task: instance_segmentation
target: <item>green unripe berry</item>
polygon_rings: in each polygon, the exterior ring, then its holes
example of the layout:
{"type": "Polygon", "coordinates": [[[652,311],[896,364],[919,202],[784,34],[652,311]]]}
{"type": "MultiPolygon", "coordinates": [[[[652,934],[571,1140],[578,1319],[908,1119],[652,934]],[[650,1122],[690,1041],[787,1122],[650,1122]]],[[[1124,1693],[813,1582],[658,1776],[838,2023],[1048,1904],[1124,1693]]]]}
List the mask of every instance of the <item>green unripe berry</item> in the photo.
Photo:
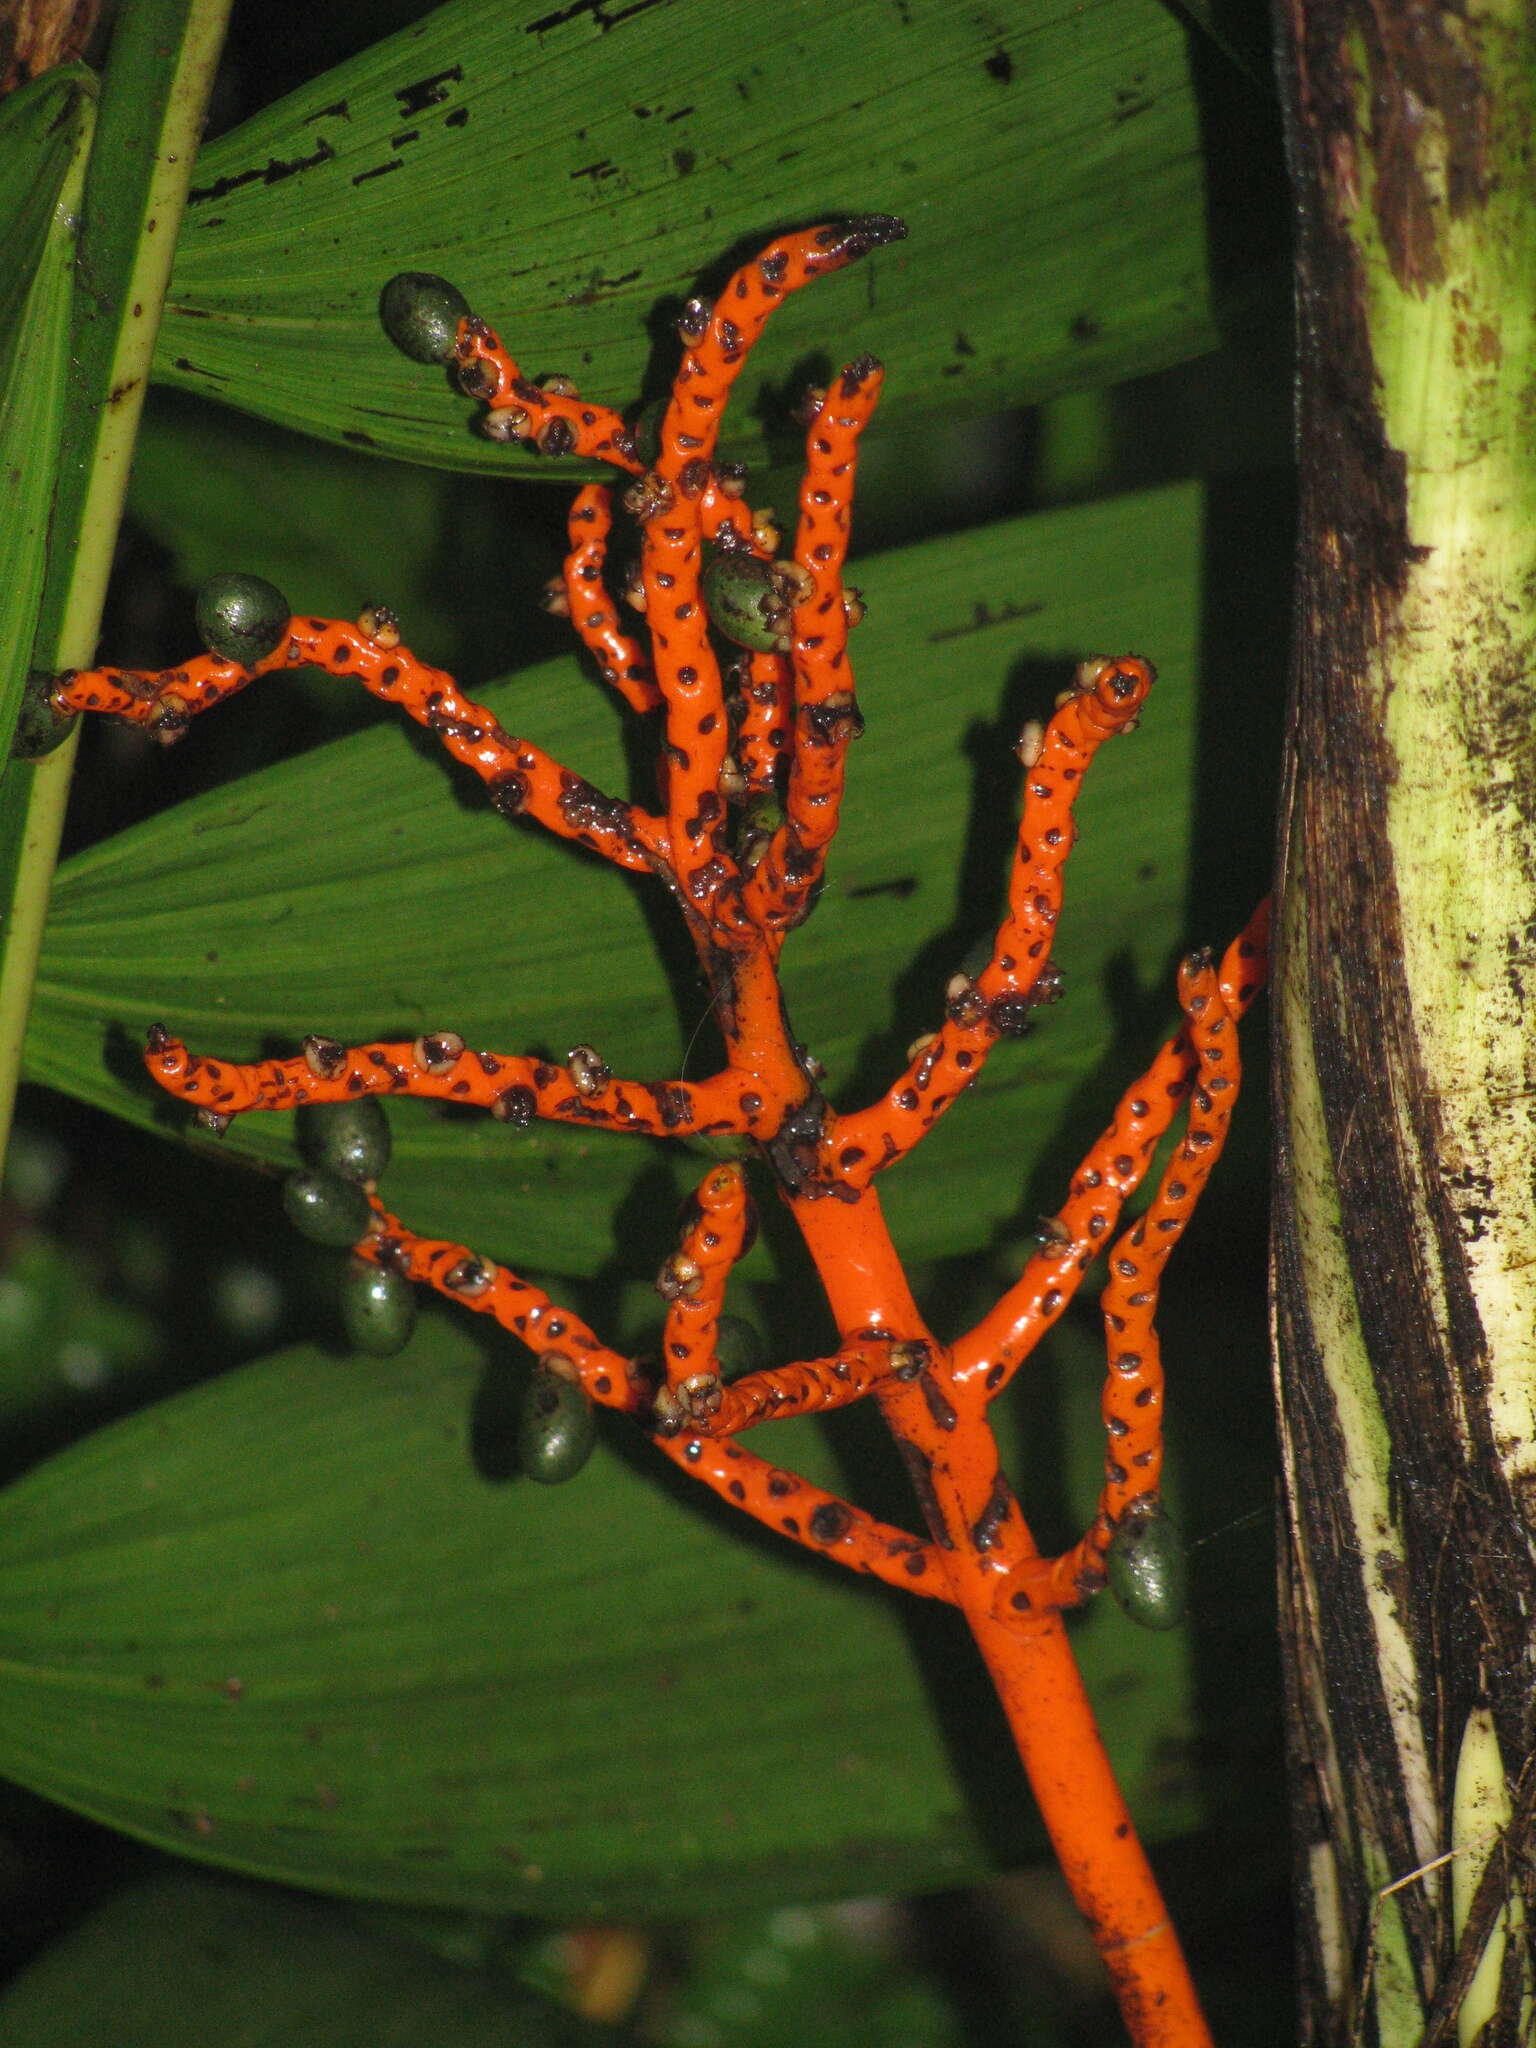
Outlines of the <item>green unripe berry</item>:
{"type": "Polygon", "coordinates": [[[21,707],[11,746],[12,756],[25,760],[37,760],[48,754],[66,738],[76,723],[76,715],[57,710],[52,701],[52,692],[61,679],[49,671],[31,670],[27,675],[21,707]]]}
{"type": "Polygon", "coordinates": [[[661,451],[661,430],[670,402],[668,396],[650,400],[632,419],[631,428],[634,437],[636,457],[646,471],[654,468],[661,451]]]}
{"type": "Polygon", "coordinates": [[[300,1142],[306,1154],[316,1165],[353,1183],[377,1181],[388,1166],[391,1149],[390,1127],[384,1107],[375,1096],[364,1096],[334,1105],[313,1105],[299,1111],[300,1142]]]}
{"type": "Polygon", "coordinates": [[[404,1348],[413,1333],[417,1317],[417,1290],[396,1271],[356,1258],[347,1267],[341,1287],[341,1314],[348,1339],[353,1349],[378,1357],[392,1356],[404,1348]]]}
{"type": "Polygon", "coordinates": [[[196,627],[206,649],[217,657],[249,666],[275,651],[287,631],[292,610],[283,592],[262,578],[240,573],[227,573],[211,577],[199,590],[196,600],[196,627]]]}
{"type": "Polygon", "coordinates": [[[1120,1609],[1138,1625],[1155,1630],[1168,1630],[1180,1624],[1187,1610],[1187,1562],[1183,1542],[1175,1523],[1155,1498],[1128,1509],[1113,1533],[1106,1559],[1109,1587],[1120,1609]]]}
{"type": "Polygon", "coordinates": [[[740,547],[716,553],[704,569],[700,591],[712,625],[729,640],[753,650],[766,653],[787,651],[791,643],[790,620],[796,596],[796,579],[779,564],[757,556],[740,547]]]}
{"type": "Polygon", "coordinates": [[[750,796],[742,810],[742,827],[747,832],[773,835],[786,821],[787,813],[782,799],[774,791],[750,796]]]}
{"type": "Polygon", "coordinates": [[[366,1195],[357,1184],[323,1168],[289,1174],[283,1182],[283,1203],[290,1221],[306,1237],[319,1244],[342,1247],[354,1245],[368,1233],[372,1214],[366,1195]]]}
{"type": "Polygon", "coordinates": [[[470,314],[469,303],[450,282],[432,273],[407,272],[392,277],[383,288],[379,303],[380,320],[389,339],[408,357],[420,363],[449,363],[455,354],[458,324],[470,314]]]}
{"type": "Polygon", "coordinates": [[[518,1459],[525,1476],[542,1484],[559,1484],[574,1477],[586,1463],[595,1444],[596,1430],[592,1402],[579,1385],[542,1366],[535,1368],[523,1400],[517,1439],[518,1459]]]}

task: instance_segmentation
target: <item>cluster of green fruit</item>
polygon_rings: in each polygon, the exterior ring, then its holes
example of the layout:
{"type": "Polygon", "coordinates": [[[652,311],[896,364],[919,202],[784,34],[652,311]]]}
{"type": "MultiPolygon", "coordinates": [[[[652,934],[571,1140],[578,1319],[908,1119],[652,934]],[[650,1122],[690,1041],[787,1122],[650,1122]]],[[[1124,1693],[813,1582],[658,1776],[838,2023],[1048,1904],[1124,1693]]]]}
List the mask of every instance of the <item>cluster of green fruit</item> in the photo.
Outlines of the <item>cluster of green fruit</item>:
{"type": "MultiPolygon", "coordinates": [[[[291,1222],[310,1241],[339,1248],[360,1246],[375,1229],[375,1212],[368,1193],[388,1164],[391,1140],[387,1114],[377,1098],[364,1095],[350,1102],[304,1111],[303,1146],[312,1164],[285,1177],[282,1200],[291,1222]]],[[[518,1460],[524,1475],[547,1485],[574,1477],[590,1457],[596,1434],[592,1402],[578,1384],[542,1363],[535,1365],[523,1395],[517,1437],[518,1460]]],[[[340,1300],[345,1332],[354,1349],[375,1356],[393,1356],[408,1343],[417,1318],[416,1288],[393,1265],[354,1255],[343,1274],[340,1300]]]]}

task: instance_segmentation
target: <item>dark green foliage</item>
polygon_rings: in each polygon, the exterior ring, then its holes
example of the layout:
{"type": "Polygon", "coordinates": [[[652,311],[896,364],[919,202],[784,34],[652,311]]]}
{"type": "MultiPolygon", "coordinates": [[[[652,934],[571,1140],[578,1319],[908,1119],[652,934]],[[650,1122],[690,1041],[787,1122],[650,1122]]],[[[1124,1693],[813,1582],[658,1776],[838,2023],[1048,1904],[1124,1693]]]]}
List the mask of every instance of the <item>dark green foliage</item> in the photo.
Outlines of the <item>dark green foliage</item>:
{"type": "Polygon", "coordinates": [[[741,1318],[730,1314],[723,1314],[719,1319],[716,1341],[716,1358],[722,1378],[727,1384],[751,1371],[762,1369],[771,1362],[763,1335],[755,1326],[741,1318]]]}

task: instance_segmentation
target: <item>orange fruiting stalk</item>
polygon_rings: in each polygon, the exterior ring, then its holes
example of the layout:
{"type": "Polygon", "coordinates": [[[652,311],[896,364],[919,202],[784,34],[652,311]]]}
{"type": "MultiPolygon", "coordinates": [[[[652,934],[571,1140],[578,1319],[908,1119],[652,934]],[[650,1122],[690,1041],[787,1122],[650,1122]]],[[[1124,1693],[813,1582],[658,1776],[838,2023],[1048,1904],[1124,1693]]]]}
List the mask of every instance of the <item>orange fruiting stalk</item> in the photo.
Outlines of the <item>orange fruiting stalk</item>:
{"type": "Polygon", "coordinates": [[[237,1113],[401,1094],[477,1106],[519,1126],[539,1118],[657,1136],[728,1135],[753,1142],[755,1168],[799,1225],[840,1334],[835,1352],[724,1382],[716,1347],[729,1276],[754,1232],[746,1165],[716,1164],[706,1175],[656,1283],[666,1305],[659,1374],[610,1349],[569,1309],[468,1247],[421,1238],[368,1193],[371,1222],[356,1254],[496,1319],[553,1372],[637,1419],[676,1466],[779,1533],[853,1569],[962,1608],[996,1683],[1045,1822],[1140,2048],[1194,2048],[1209,2038],[1178,1942],[1107,1761],[1061,1616],[1100,1587],[1116,1530],[1156,1507],[1162,1452],[1163,1378],[1154,1320],[1163,1270],[1221,1150],[1239,1085],[1237,1022],[1265,981],[1266,908],[1220,962],[1195,953],[1179,972],[1183,1025],[1122,1099],[1022,1276],[973,1330],[947,1346],[924,1323],[883,1220],[876,1186],[978,1077],[992,1048],[1060,992],[1051,954],[1078,791],[1100,745],[1135,725],[1154,678],[1133,656],[1085,663],[1048,722],[1021,736],[1026,782],[1006,916],[980,973],[952,978],[937,1023],[878,1102],[844,1113],[823,1095],[819,1068],[792,1035],[776,969],[784,937],[807,916],[837,827],[848,749],[862,728],[846,644],[861,607],[842,582],[860,436],[880,395],[881,366],[862,356],[807,402],[807,462],[792,553],[778,563],[771,524],[744,506],[740,474],[713,459],[726,400],[747,353],[784,296],[904,234],[901,223],[876,215],[783,236],[735,275],[714,308],[690,300],[679,321],[684,353],[651,462],[619,413],[587,403],[563,377],[534,384],[442,280],[401,279],[461,313],[444,344],[491,437],[604,460],[635,478],[624,499],[640,528],[644,640],[625,626],[606,583],[611,493],[589,485],[574,500],[565,570],[551,592],[606,680],[635,713],[660,715],[658,809],[610,797],[519,736],[402,646],[393,615],[375,606],[356,624],[277,616],[257,653],[209,655],[156,675],[104,668],[59,679],[56,708],[112,712],[176,738],[191,718],[267,671],[316,665],[400,706],[486,783],[494,805],[665,883],[684,917],[713,996],[726,1063],[704,1081],[620,1079],[589,1045],[556,1062],[466,1046],[453,1031],[353,1048],[312,1036],[296,1057],[240,1064],[194,1055],[157,1025],[145,1053],[153,1077],[218,1129],[237,1113]],[[1106,1476],[1093,1525],[1064,1557],[1042,1558],[1001,1468],[987,1409],[1107,1248],[1106,1476]],[[921,1540],[747,1451],[736,1439],[756,1423],[868,1399],[876,1400],[907,1465],[928,1534],[921,1540]],[[1187,1122],[1144,1215],[1116,1239],[1122,1210],[1180,1112],[1187,1122]],[[726,623],[748,650],[723,667],[714,630],[726,623]],[[740,806],[776,796],[783,810],[770,826],[740,806]]]}

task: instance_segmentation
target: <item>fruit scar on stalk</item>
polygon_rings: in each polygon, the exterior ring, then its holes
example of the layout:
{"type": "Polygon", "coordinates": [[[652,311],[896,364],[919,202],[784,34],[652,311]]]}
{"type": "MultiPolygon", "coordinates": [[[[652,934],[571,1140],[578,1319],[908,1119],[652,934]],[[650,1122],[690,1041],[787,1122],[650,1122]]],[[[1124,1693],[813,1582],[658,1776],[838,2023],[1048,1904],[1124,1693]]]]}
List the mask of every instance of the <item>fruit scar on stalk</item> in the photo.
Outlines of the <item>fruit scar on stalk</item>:
{"type": "Polygon", "coordinates": [[[411,272],[387,285],[380,308],[390,336],[417,360],[451,364],[491,440],[605,463],[631,478],[621,503],[640,531],[639,564],[627,590],[645,628],[627,626],[610,585],[611,490],[585,484],[569,512],[569,553],[549,592],[615,696],[658,725],[655,807],[608,795],[519,735],[404,646],[393,613],[373,605],[355,623],[290,614],[280,594],[253,578],[220,579],[199,609],[210,653],[158,674],[103,667],[58,679],[54,710],[114,712],[172,741],[195,717],[265,673],[316,666],[402,708],[484,783],[493,806],[664,884],[679,907],[713,996],[726,1061],[704,1080],[619,1078],[590,1044],[557,1061],[468,1046],[452,1028],[352,1048],[316,1034],[295,1057],[238,1063],[196,1054],[158,1025],[145,1051],[150,1073],[216,1130],[246,1112],[403,1094],[476,1107],[518,1128],[542,1119],[604,1131],[743,1139],[802,1234],[839,1333],[834,1351],[726,1381],[717,1348],[729,1276],[754,1234],[746,1164],[716,1164],[703,1176],[656,1282],[665,1305],[658,1363],[624,1357],[538,1288],[466,1246],[424,1237],[389,1212],[375,1189],[358,1254],[499,1322],[549,1370],[639,1422],[676,1466],[779,1534],[865,1575],[962,1608],[992,1674],[1046,1824],[1140,2048],[1198,2048],[1210,2039],[1182,1953],[1106,1757],[1061,1619],[1107,1580],[1147,1586],[1142,1617],[1159,1626],[1178,1617],[1146,1562],[1171,1540],[1160,1502],[1164,1379],[1154,1322],[1163,1272],[1222,1149],[1240,1079],[1237,1024],[1266,980],[1268,905],[1220,958],[1194,952],[1179,970],[1180,1027],[1123,1095],[1018,1279],[974,1328],[946,1344],[925,1324],[884,1223],[876,1185],[979,1078],[998,1039],[1019,1035],[1061,990],[1051,955],[1079,788],[1101,745],[1136,725],[1155,678],[1136,656],[1084,661],[1050,717],[1020,735],[1025,787],[1004,918],[980,972],[953,974],[900,1074],[873,1104],[838,1110],[787,1020],[776,967],[781,946],[811,910],[839,820],[848,750],[863,728],[847,646],[862,603],[843,581],[859,443],[882,389],[882,366],[864,354],[805,402],[806,464],[792,546],[781,559],[772,516],[747,509],[742,472],[715,455],[734,381],[777,305],[815,279],[901,240],[901,222],[869,215],[781,236],[733,276],[714,306],[690,299],[677,321],[683,357],[659,426],[587,401],[564,376],[531,381],[451,284],[411,272]],[[1104,1480],[1095,1516],[1079,1542],[1058,1558],[1042,1558],[1001,1468],[987,1410],[1107,1252],[1104,1480]],[[926,1536],[893,1527],[749,1451],[739,1439],[757,1422],[831,1410],[866,1397],[878,1404],[912,1480],[926,1536]],[[1125,1228],[1123,1212],[1177,1118],[1185,1124],[1141,1216],[1125,1228]]]}

